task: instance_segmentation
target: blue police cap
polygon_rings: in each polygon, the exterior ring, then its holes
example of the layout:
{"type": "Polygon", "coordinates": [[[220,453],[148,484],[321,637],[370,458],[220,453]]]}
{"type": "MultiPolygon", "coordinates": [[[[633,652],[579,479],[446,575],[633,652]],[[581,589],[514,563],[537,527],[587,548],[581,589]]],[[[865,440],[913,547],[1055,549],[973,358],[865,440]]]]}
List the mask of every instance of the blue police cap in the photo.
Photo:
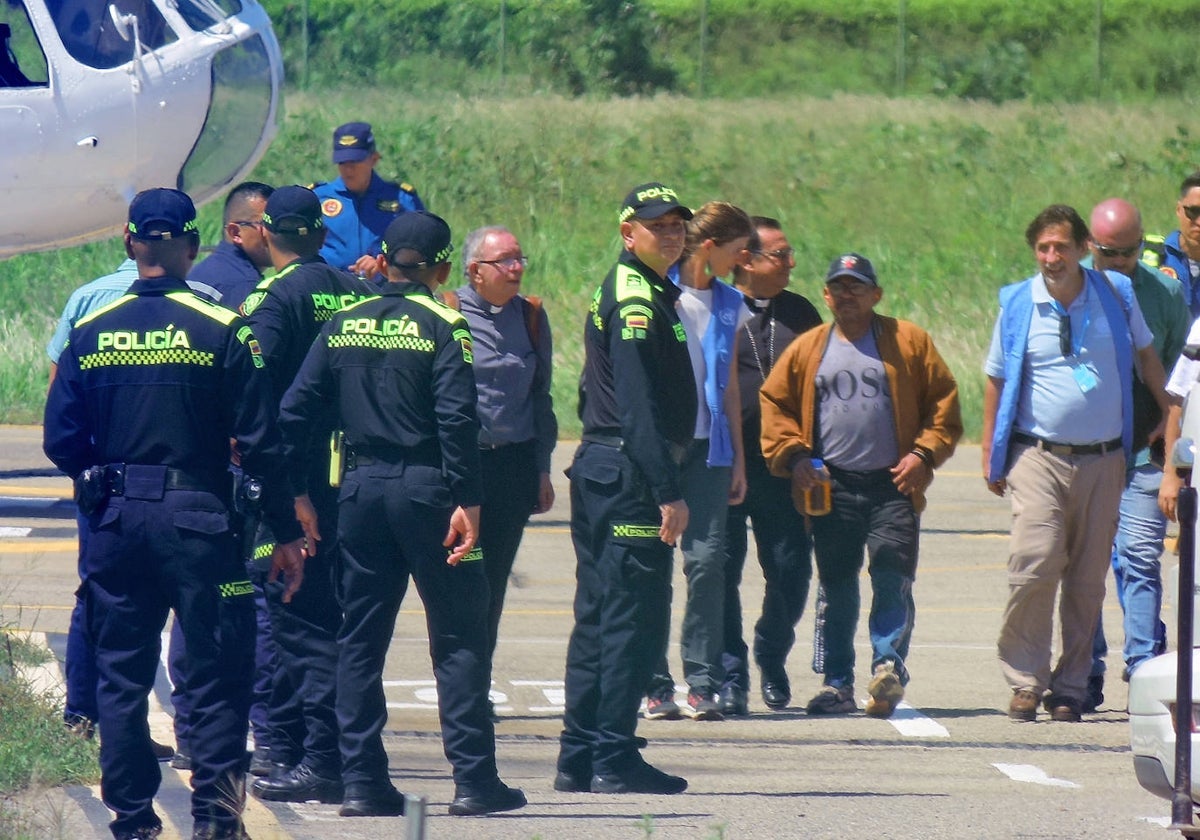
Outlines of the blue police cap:
{"type": "Polygon", "coordinates": [[[168,240],[190,234],[198,234],[195,205],[187,194],[178,190],[165,188],[153,188],[138,193],[130,204],[127,229],[132,237],[141,240],[168,240]]]}
{"type": "Polygon", "coordinates": [[[398,267],[416,267],[437,265],[446,262],[453,250],[450,227],[441,217],[427,212],[404,212],[388,225],[383,238],[382,250],[390,265],[398,267]],[[392,256],[406,250],[417,252],[421,260],[404,262],[394,262],[392,256]]]}
{"type": "Polygon", "coordinates": [[[297,185],[288,185],[274,190],[266,202],[262,220],[265,227],[275,233],[285,233],[306,236],[324,227],[323,215],[320,201],[313,191],[305,187],[297,185]]]}
{"type": "Polygon", "coordinates": [[[332,159],[335,164],[362,161],[369,157],[376,149],[371,125],[364,122],[350,122],[342,125],[335,129],[333,135],[333,152],[332,159]]]}

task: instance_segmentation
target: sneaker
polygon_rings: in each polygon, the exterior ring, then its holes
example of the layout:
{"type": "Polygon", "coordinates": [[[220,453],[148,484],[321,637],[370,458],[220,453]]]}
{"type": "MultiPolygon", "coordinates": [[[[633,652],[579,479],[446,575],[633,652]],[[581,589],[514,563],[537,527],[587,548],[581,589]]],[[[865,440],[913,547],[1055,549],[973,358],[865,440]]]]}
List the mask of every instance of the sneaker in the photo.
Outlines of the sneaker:
{"type": "Polygon", "coordinates": [[[825,685],[818,693],[811,698],[806,707],[807,715],[824,715],[847,714],[854,712],[857,708],[853,695],[853,685],[838,686],[825,685]]]}
{"type": "Polygon", "coordinates": [[[1104,674],[1088,676],[1087,687],[1085,697],[1082,704],[1082,711],[1085,713],[1095,713],[1104,701],[1103,686],[1104,688],[1104,674]]]}
{"type": "Polygon", "coordinates": [[[687,715],[694,720],[720,721],[724,719],[716,694],[688,693],[688,707],[686,711],[687,715]]]}
{"type": "Polygon", "coordinates": [[[643,715],[646,720],[678,720],[682,718],[682,711],[672,697],[647,697],[645,710],[643,715]]]}
{"type": "Polygon", "coordinates": [[[887,718],[892,715],[904,696],[904,689],[899,677],[895,672],[895,666],[893,662],[887,661],[881,663],[875,667],[873,677],[868,687],[869,696],[864,710],[868,716],[880,718],[887,718]]]}

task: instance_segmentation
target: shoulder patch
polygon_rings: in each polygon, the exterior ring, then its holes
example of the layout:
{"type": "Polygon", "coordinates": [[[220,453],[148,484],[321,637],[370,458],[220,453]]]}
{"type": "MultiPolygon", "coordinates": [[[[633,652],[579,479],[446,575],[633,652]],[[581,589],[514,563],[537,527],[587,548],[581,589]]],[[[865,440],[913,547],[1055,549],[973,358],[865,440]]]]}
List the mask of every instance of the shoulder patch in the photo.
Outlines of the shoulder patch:
{"type": "Polygon", "coordinates": [[[398,185],[402,191],[415,194],[416,190],[414,186],[407,182],[402,182],[398,185]]]}
{"type": "Polygon", "coordinates": [[[452,325],[456,324],[461,321],[465,321],[465,317],[461,313],[456,310],[451,308],[437,299],[418,294],[409,296],[406,299],[424,307],[436,314],[448,323],[452,325]]]}
{"type": "Polygon", "coordinates": [[[127,294],[120,297],[103,306],[92,311],[83,316],[76,321],[75,326],[79,326],[85,324],[99,315],[109,311],[135,298],[136,295],[127,294]]]}
{"type": "Polygon", "coordinates": [[[622,301],[635,298],[647,300],[652,300],[651,285],[641,273],[625,265],[616,266],[614,290],[616,301],[622,301]]]}
{"type": "Polygon", "coordinates": [[[224,307],[201,298],[190,292],[169,292],[166,297],[209,317],[228,327],[237,318],[238,314],[224,307]]]}

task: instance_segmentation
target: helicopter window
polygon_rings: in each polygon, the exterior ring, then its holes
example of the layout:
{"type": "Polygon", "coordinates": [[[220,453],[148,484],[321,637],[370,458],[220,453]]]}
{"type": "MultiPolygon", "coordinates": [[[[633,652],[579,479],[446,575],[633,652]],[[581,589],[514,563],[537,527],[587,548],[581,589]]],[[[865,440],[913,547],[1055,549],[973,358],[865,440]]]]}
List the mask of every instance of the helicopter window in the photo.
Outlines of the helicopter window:
{"type": "Polygon", "coordinates": [[[190,28],[196,31],[202,31],[212,26],[216,23],[238,13],[243,9],[239,0],[176,0],[175,6],[190,28]]]}
{"type": "Polygon", "coordinates": [[[175,36],[160,12],[150,0],[120,0],[110,3],[105,0],[48,0],[47,6],[68,52],[81,63],[101,69],[111,69],[122,65],[135,58],[134,33],[128,33],[128,41],[110,11],[110,6],[115,7],[118,15],[137,17],[137,41],[145,51],[157,49],[175,40],[175,36]]]}
{"type": "Polygon", "coordinates": [[[47,62],[22,3],[15,4],[9,0],[4,17],[7,21],[0,21],[0,88],[48,86],[47,62]]]}

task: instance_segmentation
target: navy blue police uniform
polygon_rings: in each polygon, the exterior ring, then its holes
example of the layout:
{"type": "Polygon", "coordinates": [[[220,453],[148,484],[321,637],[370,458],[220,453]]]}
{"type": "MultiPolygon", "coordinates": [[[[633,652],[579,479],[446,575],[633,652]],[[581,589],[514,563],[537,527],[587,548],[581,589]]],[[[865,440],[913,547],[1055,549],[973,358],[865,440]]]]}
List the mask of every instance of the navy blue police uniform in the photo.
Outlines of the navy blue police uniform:
{"type": "Polygon", "coordinates": [[[738,335],[738,370],[747,489],[743,503],[729,506],[726,533],[725,645],[723,663],[726,672],[725,683],[720,693],[723,701],[736,689],[745,694],[749,689],[749,651],[743,638],[742,611],[739,589],[748,548],[746,521],[750,519],[765,583],[762,610],[754,629],[754,657],[765,683],[775,687],[769,692],[773,704],[783,700],[776,692],[788,689],[785,661],[795,641],[795,626],[803,611],[811,580],[811,546],[803,518],[792,502],[790,480],[771,475],[761,452],[759,390],[781,353],[797,335],[821,323],[821,315],[805,297],[785,290],[770,299],[760,300],[745,295],[745,303],[753,314],[738,335]]]}
{"type": "MultiPolygon", "coordinates": [[[[300,538],[286,484],[269,383],[252,330],[234,313],[197,297],[179,277],[140,278],[123,297],[81,319],[73,330],[46,402],[43,449],[56,466],[77,480],[77,492],[87,515],[87,536],[81,564],[88,629],[96,643],[103,802],[117,815],[111,825],[115,837],[149,836],[161,823],[151,804],[162,778],[146,727],[147,700],[160,656],[160,637],[169,609],[174,609],[186,647],[186,685],[191,707],[195,836],[241,837],[240,811],[253,647],[253,600],[230,520],[229,439],[235,439],[246,473],[263,478],[265,514],[283,541],[300,538]]],[[[130,235],[149,239],[153,231],[135,229],[140,212],[168,192],[167,204],[193,206],[181,192],[155,189],[139,195],[131,206],[130,235]]],[[[194,207],[188,223],[194,231],[194,207]]]]}
{"type": "Polygon", "coordinates": [[[577,587],[574,605],[575,625],[569,640],[565,676],[565,711],[555,787],[561,790],[597,790],[594,777],[617,777],[638,772],[643,765],[635,732],[640,701],[654,663],[666,642],[670,612],[672,548],[660,540],[661,505],[681,500],[678,464],[694,430],[698,400],[684,330],[674,307],[681,292],[626,250],[594,295],[585,329],[585,359],[580,388],[581,443],[570,468],[572,538],[577,557],[577,587]]]}
{"type": "MultiPolygon", "coordinates": [[[[334,570],[337,553],[337,498],[328,481],[329,439],[335,419],[328,411],[315,424],[307,474],[294,476],[293,491],[307,494],[317,514],[322,538],[306,562],[304,587],[287,603],[282,602],[283,583],[267,583],[265,588],[271,620],[271,633],[277,650],[276,689],[272,696],[271,762],[286,765],[304,765],[279,779],[259,780],[252,789],[266,799],[316,798],[332,802],[341,802],[340,765],[335,707],[337,636],[343,616],[336,595],[334,570]],[[303,721],[302,743],[295,743],[291,700],[298,704],[303,721]]],[[[341,308],[373,294],[365,282],[324,262],[318,255],[291,261],[270,278],[264,279],[245,301],[242,308],[262,347],[277,403],[291,383],[319,332],[341,308]]],[[[319,204],[311,191],[297,185],[278,188],[268,200],[264,220],[269,236],[308,225],[318,231],[322,223],[319,204]]]]}
{"type": "MultiPolygon", "coordinates": [[[[280,421],[295,475],[305,474],[317,419],[332,405],[344,440],[345,471],[339,494],[340,591],[344,610],[337,683],[337,708],[345,797],[342,814],[363,815],[400,812],[369,804],[394,799],[382,737],[387,714],[381,676],[399,608],[411,574],[426,611],[445,754],[452,765],[458,795],[488,797],[500,790],[511,808],[521,805],[497,779],[493,725],[486,706],[490,682],[487,621],[489,592],[478,549],[452,567],[443,543],[455,508],[478,506],[482,499],[478,442],[479,428],[469,329],[462,315],[435,299],[428,286],[414,282],[389,282],[380,294],[339,311],[319,334],[281,406],[280,421]],[[366,812],[350,810],[354,801],[368,802],[366,812]]],[[[429,265],[444,263],[450,249],[448,226],[436,260],[430,254],[429,265]]]]}

